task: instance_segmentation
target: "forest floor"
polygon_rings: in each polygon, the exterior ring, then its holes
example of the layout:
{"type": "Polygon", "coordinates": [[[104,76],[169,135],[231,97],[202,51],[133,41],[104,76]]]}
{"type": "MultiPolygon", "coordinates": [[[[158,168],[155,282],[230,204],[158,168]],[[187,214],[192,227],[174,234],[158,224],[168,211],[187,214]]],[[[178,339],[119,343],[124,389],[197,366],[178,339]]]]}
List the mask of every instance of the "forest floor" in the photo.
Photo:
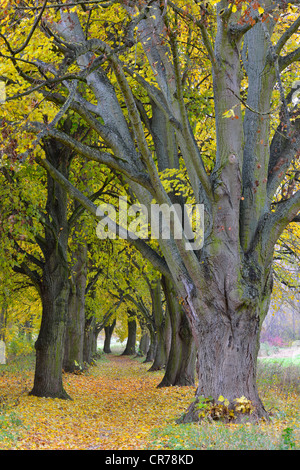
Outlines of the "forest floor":
{"type": "MultiPolygon", "coordinates": [[[[48,449],[55,450],[80,449],[93,450],[198,449],[300,449],[299,420],[300,415],[299,386],[295,385],[297,377],[279,373],[278,365],[269,365],[262,368],[259,375],[260,394],[266,408],[271,411],[272,416],[271,423],[233,425],[206,422],[202,424],[177,425],[175,421],[183,413],[194,398],[195,387],[176,387],[156,388],[163,376],[163,371],[148,372],[150,365],[143,363],[141,359],[116,354],[102,355],[99,361],[87,371],[81,374],[64,374],[64,387],[73,400],[66,400],[39,398],[28,395],[33,383],[33,367],[21,366],[14,368],[7,365],[0,366],[0,449],[31,450],[48,449]]],[[[296,372],[299,379],[299,368],[296,372]]]]}

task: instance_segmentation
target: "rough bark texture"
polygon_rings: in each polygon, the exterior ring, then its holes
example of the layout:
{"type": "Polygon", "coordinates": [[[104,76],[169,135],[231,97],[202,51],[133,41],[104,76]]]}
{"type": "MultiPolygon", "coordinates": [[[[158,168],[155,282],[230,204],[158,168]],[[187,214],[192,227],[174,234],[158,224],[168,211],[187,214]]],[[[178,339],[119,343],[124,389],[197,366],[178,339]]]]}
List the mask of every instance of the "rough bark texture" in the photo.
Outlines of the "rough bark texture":
{"type": "Polygon", "coordinates": [[[97,353],[97,343],[98,331],[96,325],[95,317],[91,315],[85,321],[84,335],[83,356],[83,361],[87,364],[92,364],[93,360],[97,353]]]}
{"type": "Polygon", "coordinates": [[[158,387],[170,386],[191,386],[195,384],[196,347],[186,315],[179,303],[176,297],[176,292],[172,284],[169,280],[165,279],[163,281],[164,290],[167,302],[168,310],[171,322],[171,345],[166,366],[165,374],[158,387]]]}
{"type": "MultiPolygon", "coordinates": [[[[47,202],[47,216],[49,225],[45,225],[44,264],[40,289],[42,304],[42,319],[39,334],[35,344],[36,354],[36,364],[33,388],[30,395],[58,398],[70,398],[63,388],[62,377],[62,370],[68,302],[69,286],[69,271],[67,261],[68,229],[67,218],[67,194],[58,183],[48,175],[47,184],[48,195],[47,202]]],[[[68,152],[64,152],[60,146],[52,141],[46,144],[47,156],[52,162],[63,174],[67,174],[68,152]]]]}
{"type": "Polygon", "coordinates": [[[85,293],[87,277],[87,245],[83,242],[78,245],[76,251],[73,255],[74,261],[72,265],[72,273],[70,279],[70,289],[68,303],[68,319],[66,328],[66,332],[63,367],[64,371],[69,372],[74,372],[78,370],[82,370],[84,367],[83,351],[84,345],[85,311],[85,293]]]}
{"type": "Polygon", "coordinates": [[[154,360],[152,365],[149,370],[150,372],[155,371],[162,369],[165,365],[167,360],[167,355],[166,334],[166,326],[165,317],[162,305],[161,292],[161,284],[159,280],[155,286],[151,288],[152,306],[152,316],[154,320],[154,324],[156,340],[156,346],[154,360]]]}

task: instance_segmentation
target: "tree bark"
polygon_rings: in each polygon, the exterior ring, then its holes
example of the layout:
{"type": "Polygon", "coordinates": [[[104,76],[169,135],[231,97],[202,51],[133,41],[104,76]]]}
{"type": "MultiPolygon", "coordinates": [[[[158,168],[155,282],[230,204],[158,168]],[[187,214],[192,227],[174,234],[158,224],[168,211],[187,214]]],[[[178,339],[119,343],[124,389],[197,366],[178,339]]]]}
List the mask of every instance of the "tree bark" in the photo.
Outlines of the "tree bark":
{"type": "Polygon", "coordinates": [[[152,301],[152,314],[154,321],[155,327],[156,343],[156,347],[154,359],[153,363],[149,370],[150,372],[160,370],[165,367],[167,359],[166,330],[165,329],[166,325],[165,321],[165,317],[162,304],[161,293],[161,281],[159,280],[155,286],[150,289],[151,293],[152,301]]]}
{"type": "Polygon", "coordinates": [[[96,327],[96,321],[94,316],[89,316],[85,321],[84,336],[83,359],[84,363],[88,364],[92,363],[94,358],[97,354],[97,338],[99,332],[96,327]]]}
{"type": "Polygon", "coordinates": [[[171,323],[171,345],[168,357],[165,374],[158,387],[171,386],[190,386],[195,384],[196,347],[188,321],[185,313],[178,301],[176,297],[176,293],[172,284],[168,279],[163,278],[163,285],[171,323]]]}
{"type": "Polygon", "coordinates": [[[150,331],[150,344],[145,358],[144,363],[149,363],[154,361],[156,353],[157,343],[157,336],[155,333],[154,328],[151,327],[149,331],[150,331]]]}
{"type": "MultiPolygon", "coordinates": [[[[65,399],[70,397],[63,388],[62,377],[62,369],[69,290],[69,270],[67,260],[68,232],[67,213],[68,198],[66,193],[59,184],[48,175],[47,180],[47,186],[48,194],[46,207],[48,220],[45,226],[44,264],[40,289],[40,294],[42,302],[42,319],[39,334],[35,344],[36,354],[36,364],[33,389],[30,393],[31,395],[65,399]]],[[[68,151],[64,151],[54,140],[45,144],[48,158],[65,176],[68,172],[68,151]]]]}
{"type": "Polygon", "coordinates": [[[0,340],[5,341],[6,337],[6,333],[7,315],[7,304],[6,300],[4,300],[0,309],[0,340]]]}
{"type": "MultiPolygon", "coordinates": [[[[126,346],[124,351],[121,355],[134,355],[136,352],[136,332],[137,326],[135,317],[131,318],[129,316],[128,323],[128,334],[126,346]]],[[[132,315],[130,312],[130,316],[132,317],[132,315]]]]}
{"type": "Polygon", "coordinates": [[[115,318],[111,324],[104,327],[105,335],[103,351],[104,353],[109,354],[111,353],[111,341],[112,335],[116,324],[116,320],[115,318]]]}
{"type": "Polygon", "coordinates": [[[138,354],[141,356],[146,356],[149,349],[150,343],[150,338],[148,333],[146,332],[144,332],[141,337],[140,341],[138,354]]]}
{"type": "Polygon", "coordinates": [[[63,368],[65,372],[75,372],[84,368],[83,352],[84,344],[85,312],[85,293],[87,277],[87,246],[84,241],[78,245],[74,254],[73,253],[74,262],[72,268],[72,273],[70,279],[70,289],[68,303],[68,319],[66,329],[66,334],[64,354],[63,368]]]}

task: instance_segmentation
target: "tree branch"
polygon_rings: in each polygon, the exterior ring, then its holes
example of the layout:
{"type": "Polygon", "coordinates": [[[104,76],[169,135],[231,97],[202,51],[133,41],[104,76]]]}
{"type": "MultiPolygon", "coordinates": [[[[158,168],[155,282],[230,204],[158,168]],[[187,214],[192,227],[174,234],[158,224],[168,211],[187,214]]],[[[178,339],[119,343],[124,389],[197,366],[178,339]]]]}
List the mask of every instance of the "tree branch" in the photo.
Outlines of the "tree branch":
{"type": "Polygon", "coordinates": [[[288,224],[292,222],[295,217],[297,217],[300,210],[300,189],[295,194],[281,204],[277,206],[275,212],[271,212],[266,219],[265,223],[263,225],[261,233],[261,240],[264,253],[272,259],[274,247],[281,234],[288,224]]]}
{"type": "MultiPolygon", "coordinates": [[[[97,206],[90,201],[90,199],[83,194],[68,181],[59,171],[54,168],[48,160],[37,157],[36,160],[40,165],[48,171],[52,178],[60,184],[68,193],[70,197],[76,200],[94,217],[99,221],[99,217],[97,214],[97,206]]],[[[128,232],[128,242],[136,247],[150,262],[154,267],[167,277],[171,276],[168,266],[164,259],[154,250],[141,239],[131,238],[128,232]]]]}
{"type": "Polygon", "coordinates": [[[274,47],[274,50],[277,55],[279,55],[282,49],[286,43],[295,32],[299,29],[300,25],[300,15],[294,22],[283,34],[280,38],[277,43],[274,47]]]}
{"type": "Polygon", "coordinates": [[[279,57],[278,61],[279,65],[279,68],[280,72],[281,72],[291,64],[294,62],[299,61],[300,59],[300,47],[297,48],[297,49],[283,57],[279,57]]]}

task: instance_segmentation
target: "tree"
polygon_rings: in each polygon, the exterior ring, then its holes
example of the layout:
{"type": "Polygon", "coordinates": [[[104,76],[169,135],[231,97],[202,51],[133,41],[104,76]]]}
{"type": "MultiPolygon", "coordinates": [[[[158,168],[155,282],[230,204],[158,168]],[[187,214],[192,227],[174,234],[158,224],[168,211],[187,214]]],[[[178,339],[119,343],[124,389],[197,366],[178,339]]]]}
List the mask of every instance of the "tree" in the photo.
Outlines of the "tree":
{"type": "MultiPolygon", "coordinates": [[[[292,6],[295,2],[267,1],[235,2],[166,2],[142,0],[138,3],[129,1],[110,2],[87,5],[87,13],[76,7],[62,7],[56,12],[49,8],[38,31],[38,26],[47,2],[40,6],[26,39],[16,40],[16,34],[22,26],[22,17],[15,24],[14,35],[1,33],[2,49],[6,49],[5,60],[15,68],[5,77],[7,85],[18,77],[32,84],[23,93],[38,92],[61,109],[47,128],[41,120],[27,122],[25,129],[29,132],[54,138],[87,158],[107,165],[123,174],[131,192],[150,211],[152,200],[170,209],[175,202],[183,209],[188,200],[205,206],[205,228],[202,249],[187,249],[186,233],[182,230],[180,238],[172,225],[169,238],[159,237],[159,251],[144,239],[130,240],[173,282],[189,322],[198,351],[199,381],[196,401],[187,413],[186,420],[198,419],[197,400],[202,395],[217,401],[221,394],[234,409],[235,398],[245,396],[253,404],[252,420],[268,416],[259,397],[256,384],[256,363],[261,326],[268,310],[272,289],[272,263],[275,244],[286,226],[297,217],[300,206],[300,191],[293,187],[280,204],[273,206],[272,201],[289,168],[295,178],[291,163],[297,156],[300,139],[296,94],[298,85],[293,88],[294,64],[299,61],[300,48],[294,44],[300,21],[292,6]],[[208,139],[215,140],[216,150],[207,161],[198,144],[195,113],[185,100],[198,98],[209,69],[205,92],[212,82],[211,92],[214,108],[208,139]],[[96,145],[85,144],[58,129],[56,123],[67,108],[73,110],[90,126],[95,135],[96,145]],[[40,61],[36,50],[29,47],[35,34],[51,38],[54,54],[40,61]],[[112,22],[116,16],[124,32],[118,37],[103,29],[108,17],[112,22]],[[29,59],[24,65],[19,53],[27,48],[29,59]],[[274,132],[271,128],[272,120],[278,124],[274,132]],[[188,194],[182,191],[182,186],[188,186],[188,194]],[[100,35],[99,22],[104,25],[100,35]]],[[[96,216],[96,207],[77,190],[69,185],[46,159],[37,161],[46,169],[96,216]]],[[[10,94],[8,86],[8,101],[22,98],[22,93],[10,94]]],[[[27,14],[37,10],[24,7],[27,14]]]]}
{"type": "Polygon", "coordinates": [[[116,324],[116,317],[112,322],[111,324],[104,326],[105,336],[103,350],[103,352],[107,354],[111,353],[111,346],[110,348],[112,335],[116,324]]]}
{"type": "Polygon", "coordinates": [[[127,325],[128,329],[128,333],[127,338],[125,350],[123,351],[122,355],[135,355],[136,351],[136,339],[137,323],[136,319],[135,312],[134,310],[129,309],[127,310],[128,316],[127,325]]]}

